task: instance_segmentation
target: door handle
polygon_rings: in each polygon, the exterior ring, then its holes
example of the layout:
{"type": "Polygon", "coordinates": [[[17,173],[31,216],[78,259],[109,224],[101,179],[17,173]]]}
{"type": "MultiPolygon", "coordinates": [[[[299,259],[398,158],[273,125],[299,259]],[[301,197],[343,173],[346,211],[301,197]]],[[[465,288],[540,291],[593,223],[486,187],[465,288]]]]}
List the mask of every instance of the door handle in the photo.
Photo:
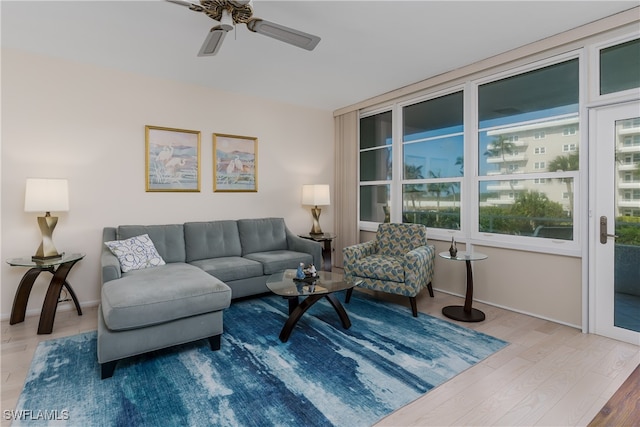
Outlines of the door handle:
{"type": "Polygon", "coordinates": [[[608,237],[613,237],[614,239],[618,237],[617,235],[613,234],[608,234],[607,231],[607,217],[605,216],[601,216],[600,219],[600,243],[602,244],[606,244],[608,240],[608,237]]]}

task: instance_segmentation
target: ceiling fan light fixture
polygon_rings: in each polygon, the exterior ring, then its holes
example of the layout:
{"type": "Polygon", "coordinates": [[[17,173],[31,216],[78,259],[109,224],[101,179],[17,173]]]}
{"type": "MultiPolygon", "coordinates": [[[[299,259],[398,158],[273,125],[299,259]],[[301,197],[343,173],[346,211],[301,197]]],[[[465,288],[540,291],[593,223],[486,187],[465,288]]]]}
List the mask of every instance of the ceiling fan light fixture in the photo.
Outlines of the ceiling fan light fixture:
{"type": "Polygon", "coordinates": [[[292,29],[282,25],[260,19],[253,19],[247,23],[248,29],[252,31],[293,45],[310,51],[314,49],[320,41],[320,37],[307,33],[298,30],[292,29]]]}
{"type": "Polygon", "coordinates": [[[221,28],[218,26],[211,29],[204,42],[197,56],[212,56],[217,54],[228,31],[221,28]]]}

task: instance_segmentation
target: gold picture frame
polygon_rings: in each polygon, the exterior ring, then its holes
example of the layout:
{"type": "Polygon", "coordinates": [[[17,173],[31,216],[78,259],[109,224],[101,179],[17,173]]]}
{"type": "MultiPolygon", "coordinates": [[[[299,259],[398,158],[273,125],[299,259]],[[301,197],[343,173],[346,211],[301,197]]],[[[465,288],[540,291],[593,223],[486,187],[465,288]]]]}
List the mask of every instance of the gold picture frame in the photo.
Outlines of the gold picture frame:
{"type": "Polygon", "coordinates": [[[213,135],[213,161],[214,169],[213,178],[214,192],[257,192],[258,148],[256,137],[241,136],[215,133],[213,135]]]}
{"type": "Polygon", "coordinates": [[[146,125],[145,130],[146,153],[145,151],[146,187],[146,192],[200,192],[201,155],[200,151],[201,141],[201,135],[200,131],[153,126],[146,125]]]}

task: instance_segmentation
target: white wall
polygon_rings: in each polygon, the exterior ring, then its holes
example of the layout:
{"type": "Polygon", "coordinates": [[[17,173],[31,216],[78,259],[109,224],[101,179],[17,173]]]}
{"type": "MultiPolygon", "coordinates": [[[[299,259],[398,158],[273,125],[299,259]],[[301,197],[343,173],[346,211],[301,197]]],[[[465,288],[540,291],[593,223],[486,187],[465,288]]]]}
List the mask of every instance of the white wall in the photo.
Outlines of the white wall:
{"type": "MultiPolygon", "coordinates": [[[[272,216],[283,217],[291,230],[297,233],[308,232],[311,227],[311,211],[300,205],[301,185],[309,183],[333,183],[333,112],[276,103],[226,92],[10,50],[2,49],[2,62],[1,253],[1,318],[8,318],[17,286],[26,269],[8,266],[3,260],[34,254],[41,239],[36,222],[37,213],[23,212],[25,181],[27,177],[56,177],[69,179],[70,211],[61,214],[53,238],[58,251],[86,253],[86,258],[76,265],[68,277],[82,304],[95,304],[99,298],[101,233],[103,227],[124,224],[159,224],[203,220],[249,218],[272,216]],[[150,125],[201,131],[201,191],[197,193],[145,193],[145,125],[150,125]],[[212,136],[213,132],[258,137],[258,193],[213,193],[212,136]]],[[[50,275],[44,272],[32,291],[27,314],[39,314],[50,275]]],[[[320,223],[325,231],[333,230],[333,216],[330,209],[324,208],[320,223]]],[[[58,310],[70,308],[69,303],[63,303],[58,310]]]]}

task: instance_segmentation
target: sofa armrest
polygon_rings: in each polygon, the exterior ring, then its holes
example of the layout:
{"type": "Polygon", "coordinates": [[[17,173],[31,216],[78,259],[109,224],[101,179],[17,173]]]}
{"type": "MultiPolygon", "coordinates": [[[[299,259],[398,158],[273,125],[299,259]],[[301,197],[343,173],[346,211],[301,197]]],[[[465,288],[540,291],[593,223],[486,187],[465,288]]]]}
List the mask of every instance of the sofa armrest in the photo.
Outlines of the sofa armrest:
{"type": "Polygon", "coordinates": [[[105,227],[103,230],[103,235],[101,257],[101,272],[102,284],[106,283],[106,282],[120,278],[122,274],[120,264],[117,258],[103,242],[111,241],[116,239],[116,232],[115,228],[109,227],[105,227]]]}
{"type": "Polygon", "coordinates": [[[107,253],[108,247],[107,250],[102,252],[101,256],[102,276],[102,282],[103,284],[109,281],[117,279],[121,277],[121,267],[117,257],[111,253],[107,253]]]}
{"type": "Polygon", "coordinates": [[[351,275],[351,265],[353,261],[372,255],[378,252],[378,247],[376,239],[353,245],[343,248],[343,266],[345,275],[351,275]]]}
{"type": "Polygon", "coordinates": [[[287,228],[285,229],[288,249],[294,251],[308,253],[312,255],[313,259],[313,264],[320,269],[323,264],[322,251],[322,245],[318,242],[302,238],[296,235],[287,228]]]}
{"type": "Polygon", "coordinates": [[[418,292],[432,281],[434,273],[435,255],[435,246],[431,245],[425,245],[410,251],[404,256],[405,284],[416,290],[418,292]]]}

